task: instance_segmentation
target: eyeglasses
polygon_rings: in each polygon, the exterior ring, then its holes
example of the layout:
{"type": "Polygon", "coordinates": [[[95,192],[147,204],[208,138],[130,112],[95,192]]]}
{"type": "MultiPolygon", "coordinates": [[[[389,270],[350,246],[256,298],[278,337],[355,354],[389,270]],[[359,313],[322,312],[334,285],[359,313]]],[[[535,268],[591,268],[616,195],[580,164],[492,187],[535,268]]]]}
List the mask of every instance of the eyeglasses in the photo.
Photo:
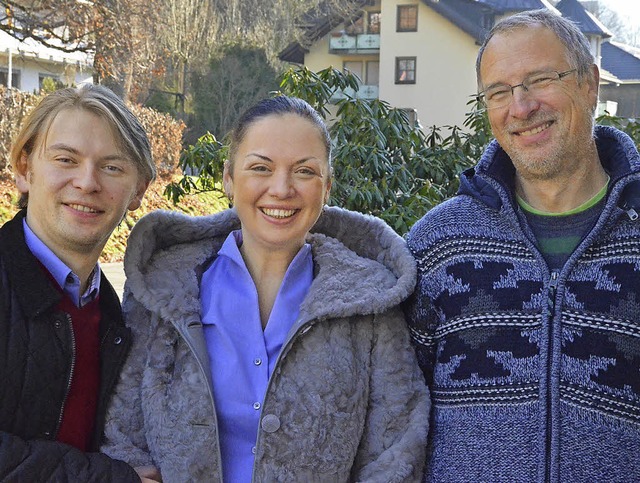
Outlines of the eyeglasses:
{"type": "Polygon", "coordinates": [[[514,89],[518,87],[522,87],[524,91],[535,95],[543,92],[547,89],[554,83],[562,79],[566,76],[577,71],[576,68],[562,72],[552,71],[547,71],[534,74],[527,77],[519,84],[513,86],[506,84],[500,84],[494,85],[483,91],[477,95],[477,99],[484,105],[487,110],[501,108],[509,106],[512,102],[514,89]]]}

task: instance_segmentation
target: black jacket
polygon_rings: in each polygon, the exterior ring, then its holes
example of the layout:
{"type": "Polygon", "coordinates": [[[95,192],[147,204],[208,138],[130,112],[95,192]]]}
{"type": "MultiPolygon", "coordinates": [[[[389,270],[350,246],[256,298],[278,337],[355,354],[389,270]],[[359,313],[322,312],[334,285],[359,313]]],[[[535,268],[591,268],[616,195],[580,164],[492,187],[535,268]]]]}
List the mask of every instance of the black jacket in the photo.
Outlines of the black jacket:
{"type": "MultiPolygon", "coordinates": [[[[26,245],[22,223],[26,213],[24,210],[0,228],[0,480],[5,481],[54,481],[58,482],[109,481],[140,481],[133,469],[121,461],[113,460],[99,453],[84,453],[70,446],[55,441],[69,384],[73,360],[73,334],[70,320],[66,314],[56,309],[61,296],[26,245]]],[[[103,275],[101,280],[100,299],[101,316],[100,333],[100,354],[101,382],[92,447],[92,451],[97,451],[103,430],[106,407],[131,343],[130,331],[124,326],[119,300],[111,285],[103,275]]]]}

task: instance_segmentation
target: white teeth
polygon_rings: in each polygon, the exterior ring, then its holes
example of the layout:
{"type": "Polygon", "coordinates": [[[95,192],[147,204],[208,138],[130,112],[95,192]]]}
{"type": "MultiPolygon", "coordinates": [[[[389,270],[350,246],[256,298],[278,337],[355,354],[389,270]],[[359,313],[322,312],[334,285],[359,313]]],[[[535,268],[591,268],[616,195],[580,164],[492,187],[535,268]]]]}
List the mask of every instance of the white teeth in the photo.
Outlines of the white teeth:
{"type": "Polygon", "coordinates": [[[523,136],[533,135],[543,131],[544,130],[548,128],[551,124],[551,122],[550,122],[530,130],[520,132],[519,135],[525,135],[523,136]]]}
{"type": "Polygon", "coordinates": [[[89,207],[83,205],[73,204],[68,205],[75,210],[87,213],[97,213],[97,210],[95,210],[89,207]]]}
{"type": "Polygon", "coordinates": [[[264,213],[268,216],[275,218],[280,218],[280,219],[289,217],[295,214],[296,210],[273,209],[262,208],[262,212],[264,213]]]}

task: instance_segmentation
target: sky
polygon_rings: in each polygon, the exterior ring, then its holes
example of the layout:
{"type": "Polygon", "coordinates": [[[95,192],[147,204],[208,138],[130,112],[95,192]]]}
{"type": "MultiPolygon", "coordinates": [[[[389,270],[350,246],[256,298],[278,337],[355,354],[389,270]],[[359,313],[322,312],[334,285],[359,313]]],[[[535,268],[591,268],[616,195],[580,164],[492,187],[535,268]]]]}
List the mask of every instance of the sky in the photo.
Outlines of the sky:
{"type": "MultiPolygon", "coordinates": [[[[634,34],[626,39],[626,44],[627,43],[640,47],[640,0],[600,0],[600,4],[604,4],[619,15],[621,20],[627,25],[627,29],[634,34]]],[[[619,41],[625,41],[624,39],[615,39],[619,41]]]]}
{"type": "Polygon", "coordinates": [[[616,12],[635,29],[640,29],[640,0],[599,0],[604,4],[616,12]]]}

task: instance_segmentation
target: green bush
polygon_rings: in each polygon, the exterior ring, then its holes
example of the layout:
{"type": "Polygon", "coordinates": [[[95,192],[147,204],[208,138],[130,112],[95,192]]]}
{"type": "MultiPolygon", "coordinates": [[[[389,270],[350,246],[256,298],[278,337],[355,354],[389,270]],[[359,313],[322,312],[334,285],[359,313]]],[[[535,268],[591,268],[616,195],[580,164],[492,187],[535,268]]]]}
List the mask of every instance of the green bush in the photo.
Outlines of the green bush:
{"type": "MultiPolygon", "coordinates": [[[[359,81],[354,75],[329,68],[315,73],[305,68],[290,69],[282,76],[279,93],[304,98],[327,120],[334,147],[334,177],[330,204],[378,216],[388,222],[398,233],[403,234],[428,210],[456,193],[458,186],[458,175],[463,169],[475,165],[492,137],[487,117],[474,100],[469,102],[469,112],[462,127],[451,126],[423,128],[411,123],[406,113],[380,100],[365,100],[357,97],[359,81]]],[[[221,189],[222,167],[227,155],[226,144],[208,133],[181,154],[180,166],[188,175],[166,187],[165,195],[176,202],[188,194],[221,189]]],[[[599,119],[601,123],[614,125],[631,135],[638,145],[640,141],[640,122],[607,116],[599,119]]]]}

